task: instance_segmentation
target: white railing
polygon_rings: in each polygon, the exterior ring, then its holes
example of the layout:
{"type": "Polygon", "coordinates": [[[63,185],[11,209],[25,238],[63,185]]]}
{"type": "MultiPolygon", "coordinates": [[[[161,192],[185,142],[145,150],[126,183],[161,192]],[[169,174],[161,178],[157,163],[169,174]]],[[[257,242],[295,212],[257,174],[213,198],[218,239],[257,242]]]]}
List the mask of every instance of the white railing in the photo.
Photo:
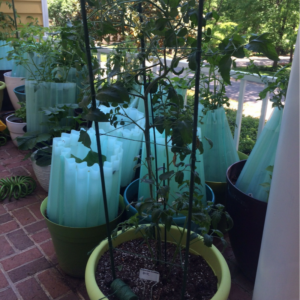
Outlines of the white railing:
{"type": "MultiPolygon", "coordinates": [[[[231,70],[230,74],[232,78],[236,78],[243,73],[244,77],[240,81],[240,85],[238,99],[238,103],[236,119],[236,125],[234,135],[234,143],[237,150],[238,150],[241,128],[244,101],[246,86],[248,82],[253,82],[266,85],[261,79],[258,75],[252,74],[248,74],[243,72],[231,70]]],[[[261,111],[260,116],[257,137],[260,135],[265,124],[267,112],[269,97],[269,92],[266,97],[262,101],[261,111]]],[[[101,61],[101,55],[105,55],[107,61],[109,54],[114,50],[111,48],[102,48],[98,50],[97,57],[100,63],[101,61]]],[[[184,68],[184,73],[180,76],[182,77],[186,76],[189,72],[188,63],[185,59],[179,62],[177,69],[181,69],[184,68]]],[[[268,76],[266,78],[266,82],[271,82],[277,79],[272,77],[268,76]]],[[[201,68],[201,73],[208,74],[209,69],[204,67],[205,68],[201,68]]],[[[153,73],[158,73],[158,65],[152,68],[153,73]]],[[[167,59],[167,64],[170,65],[171,63],[171,59],[167,59]]]]}

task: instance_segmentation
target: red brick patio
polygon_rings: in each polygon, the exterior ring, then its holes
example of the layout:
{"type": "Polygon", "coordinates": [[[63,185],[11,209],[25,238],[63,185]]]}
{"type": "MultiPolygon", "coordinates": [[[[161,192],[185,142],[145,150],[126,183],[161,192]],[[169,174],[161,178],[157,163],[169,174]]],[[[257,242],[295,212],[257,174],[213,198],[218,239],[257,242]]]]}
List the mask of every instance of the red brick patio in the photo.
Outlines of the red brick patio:
{"type": "MultiPolygon", "coordinates": [[[[10,203],[8,199],[0,203],[0,300],[38,300],[49,299],[66,300],[89,299],[85,288],[84,281],[65,275],[59,268],[50,235],[39,209],[41,202],[48,194],[37,183],[37,187],[34,193],[28,197],[17,200],[13,199],[10,203]]],[[[30,159],[22,161],[25,155],[25,151],[19,151],[10,140],[6,145],[0,147],[0,178],[21,175],[29,175],[36,179],[33,172],[30,159]]],[[[236,264],[232,249],[229,247],[225,250],[224,255],[231,271],[232,281],[232,286],[229,300],[248,300],[252,299],[253,284],[247,280],[239,270],[236,264]]]]}

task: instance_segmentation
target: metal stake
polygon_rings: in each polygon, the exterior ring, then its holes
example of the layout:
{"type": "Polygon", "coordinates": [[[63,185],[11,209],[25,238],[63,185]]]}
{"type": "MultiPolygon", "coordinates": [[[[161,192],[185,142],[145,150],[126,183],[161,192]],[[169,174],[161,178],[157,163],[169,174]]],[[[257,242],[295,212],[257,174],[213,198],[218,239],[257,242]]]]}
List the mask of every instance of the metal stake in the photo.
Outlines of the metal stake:
{"type": "MultiPolygon", "coordinates": [[[[113,253],[112,249],[113,249],[111,237],[111,233],[109,223],[109,219],[106,192],[103,165],[101,147],[100,139],[99,128],[98,122],[95,122],[96,140],[97,144],[98,156],[100,168],[100,177],[102,186],[102,190],[104,206],[105,215],[106,223],[106,227],[108,238],[110,256],[112,276],[114,280],[116,278],[114,262],[113,253]]],[[[95,88],[94,85],[94,77],[92,67],[92,63],[90,50],[89,37],[85,5],[85,0],[80,0],[83,24],[85,43],[87,60],[88,66],[90,87],[92,99],[92,110],[96,110],[95,88]]]]}
{"type": "Polygon", "coordinates": [[[197,45],[197,51],[196,56],[197,68],[195,78],[195,90],[194,109],[193,132],[192,142],[191,165],[190,183],[189,194],[189,206],[187,224],[187,234],[186,241],[184,273],[183,283],[182,290],[181,299],[184,299],[184,297],[186,286],[188,266],[189,247],[190,239],[191,225],[192,209],[193,203],[194,181],[195,174],[196,150],[197,127],[198,123],[198,114],[199,94],[200,74],[201,70],[200,66],[201,60],[201,50],[202,32],[203,10],[203,4],[204,0],[199,0],[198,17],[197,45]]]}

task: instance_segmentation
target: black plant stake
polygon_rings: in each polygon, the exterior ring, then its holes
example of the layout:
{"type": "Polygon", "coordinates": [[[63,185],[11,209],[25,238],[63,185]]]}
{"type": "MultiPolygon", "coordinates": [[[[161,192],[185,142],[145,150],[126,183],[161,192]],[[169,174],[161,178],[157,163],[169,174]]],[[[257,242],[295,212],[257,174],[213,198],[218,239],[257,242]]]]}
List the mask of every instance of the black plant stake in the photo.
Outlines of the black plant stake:
{"type": "Polygon", "coordinates": [[[191,226],[191,222],[193,201],[194,185],[195,178],[196,146],[197,133],[198,115],[199,93],[200,77],[201,67],[200,69],[201,57],[201,49],[202,33],[203,11],[203,4],[204,0],[199,0],[198,19],[197,45],[196,59],[197,67],[195,77],[195,91],[194,108],[193,131],[192,141],[191,166],[190,182],[189,193],[189,206],[187,224],[187,232],[186,243],[185,256],[184,275],[183,282],[181,299],[184,299],[184,297],[186,286],[188,266],[189,249],[191,226]]]}
{"type": "MultiPolygon", "coordinates": [[[[107,203],[105,183],[103,167],[102,155],[98,122],[95,122],[96,140],[97,143],[98,157],[100,169],[100,175],[102,187],[103,200],[104,204],[105,217],[106,221],[106,226],[108,238],[111,266],[112,276],[114,280],[116,279],[115,268],[114,264],[113,251],[109,221],[108,208],[107,203]]],[[[85,0],[80,0],[81,6],[82,17],[84,33],[86,53],[89,75],[89,80],[92,99],[92,110],[96,112],[96,102],[95,95],[94,78],[92,64],[90,49],[89,40],[89,33],[87,23],[86,11],[85,6],[85,0]]]]}

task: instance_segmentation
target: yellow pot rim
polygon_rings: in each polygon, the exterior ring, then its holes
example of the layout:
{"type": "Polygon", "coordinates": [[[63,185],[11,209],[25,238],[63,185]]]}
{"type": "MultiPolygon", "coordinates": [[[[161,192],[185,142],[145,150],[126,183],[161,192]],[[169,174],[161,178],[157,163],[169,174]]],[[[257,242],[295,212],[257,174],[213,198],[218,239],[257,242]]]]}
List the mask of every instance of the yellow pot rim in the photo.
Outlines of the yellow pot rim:
{"type": "MultiPolygon", "coordinates": [[[[229,269],[226,261],[221,253],[215,246],[207,247],[204,245],[202,237],[198,237],[190,247],[190,252],[202,256],[207,262],[210,265],[218,279],[218,290],[211,300],[227,300],[231,286],[231,278],[229,269]]],[[[108,249],[108,241],[106,239],[97,246],[91,255],[88,261],[85,272],[85,283],[88,294],[91,300],[103,299],[108,300],[98,287],[95,277],[95,273],[96,267],[103,253],[105,253],[108,249]]],[[[118,237],[112,241],[115,247],[122,243],[130,240],[142,237],[141,235],[135,234],[135,229],[130,229],[124,233],[120,231],[118,233],[118,237]]],[[[172,226],[169,235],[171,238],[179,234],[179,230],[176,226],[172,226]]],[[[169,237],[167,241],[172,242],[169,237]]],[[[183,243],[185,243],[185,238],[183,238],[183,243]]]]}

